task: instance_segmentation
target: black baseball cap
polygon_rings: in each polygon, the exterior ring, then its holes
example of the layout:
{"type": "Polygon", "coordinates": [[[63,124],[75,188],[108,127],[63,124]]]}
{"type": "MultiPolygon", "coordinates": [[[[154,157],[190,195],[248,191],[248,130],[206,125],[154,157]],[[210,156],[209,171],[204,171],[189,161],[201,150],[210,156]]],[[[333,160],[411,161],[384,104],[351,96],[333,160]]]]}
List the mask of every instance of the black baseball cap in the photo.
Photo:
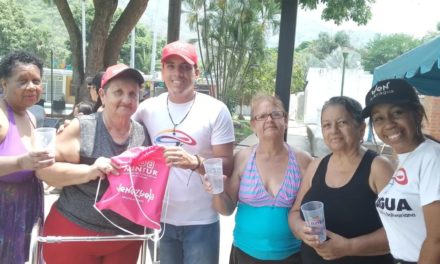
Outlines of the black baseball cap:
{"type": "Polygon", "coordinates": [[[374,106],[380,104],[398,104],[414,102],[420,101],[419,100],[417,93],[414,87],[405,80],[403,79],[389,79],[380,81],[371,88],[367,94],[365,100],[365,107],[362,112],[362,118],[366,118],[371,116],[371,111],[374,106]]]}

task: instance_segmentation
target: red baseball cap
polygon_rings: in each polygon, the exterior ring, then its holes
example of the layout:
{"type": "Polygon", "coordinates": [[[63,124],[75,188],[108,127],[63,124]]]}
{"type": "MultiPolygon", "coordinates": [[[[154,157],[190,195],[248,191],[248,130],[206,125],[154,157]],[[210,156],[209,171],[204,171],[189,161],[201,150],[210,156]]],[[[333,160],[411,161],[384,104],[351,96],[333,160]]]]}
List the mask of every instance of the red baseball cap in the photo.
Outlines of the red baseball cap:
{"type": "Polygon", "coordinates": [[[170,43],[165,46],[162,51],[162,57],[161,61],[162,63],[169,57],[173,55],[179,56],[183,59],[188,63],[192,65],[197,65],[197,55],[196,48],[191,44],[179,41],[175,41],[175,42],[170,43]]]}
{"type": "Polygon", "coordinates": [[[144,83],[144,79],[142,75],[138,70],[131,68],[124,64],[117,64],[109,67],[106,70],[102,77],[101,83],[101,87],[104,88],[104,87],[109,81],[118,77],[131,77],[141,85],[144,83]]]}

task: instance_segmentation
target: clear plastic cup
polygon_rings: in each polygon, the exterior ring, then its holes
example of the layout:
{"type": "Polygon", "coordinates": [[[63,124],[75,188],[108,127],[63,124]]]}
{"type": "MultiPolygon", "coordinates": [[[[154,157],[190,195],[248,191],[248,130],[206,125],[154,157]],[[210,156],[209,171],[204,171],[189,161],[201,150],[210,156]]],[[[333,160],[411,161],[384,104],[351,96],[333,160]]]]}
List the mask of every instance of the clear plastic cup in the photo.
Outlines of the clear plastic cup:
{"type": "Polygon", "coordinates": [[[324,205],[322,202],[318,201],[311,201],[306,203],[301,206],[301,210],[303,214],[305,220],[309,227],[310,226],[313,230],[313,232],[319,236],[319,240],[322,242],[326,240],[326,231],[324,211],[324,205]]]}
{"type": "Polygon", "coordinates": [[[55,156],[55,145],[56,129],[54,128],[45,127],[41,128],[37,128],[34,130],[33,145],[34,150],[43,151],[41,150],[46,150],[48,151],[50,155],[55,156]]]}
{"type": "Polygon", "coordinates": [[[222,159],[220,158],[212,158],[208,159],[205,159],[203,163],[208,180],[211,183],[212,187],[212,193],[214,194],[218,194],[222,192],[223,192],[224,188],[223,180],[223,176],[222,159]]]}

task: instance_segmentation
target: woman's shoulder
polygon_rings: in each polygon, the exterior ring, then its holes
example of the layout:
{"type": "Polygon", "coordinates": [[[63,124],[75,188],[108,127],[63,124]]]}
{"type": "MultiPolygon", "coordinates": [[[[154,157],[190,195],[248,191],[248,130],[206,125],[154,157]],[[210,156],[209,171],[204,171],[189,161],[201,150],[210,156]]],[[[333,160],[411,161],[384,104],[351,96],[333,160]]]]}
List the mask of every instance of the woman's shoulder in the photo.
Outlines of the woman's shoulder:
{"type": "Polygon", "coordinates": [[[313,174],[315,173],[319,165],[324,158],[325,157],[318,157],[313,159],[312,159],[309,164],[307,168],[307,171],[313,172],[313,174]]]}
{"type": "Polygon", "coordinates": [[[139,130],[143,129],[142,130],[145,128],[143,124],[142,123],[135,120],[132,120],[134,128],[138,129],[139,130]]]}
{"type": "Polygon", "coordinates": [[[294,146],[288,145],[294,154],[298,162],[305,170],[314,159],[309,152],[299,149],[292,147],[294,146]]]}
{"type": "Polygon", "coordinates": [[[393,171],[395,166],[394,166],[392,161],[388,158],[382,155],[379,155],[379,154],[375,156],[372,161],[371,168],[372,173],[380,171],[379,172],[387,171],[387,172],[391,170],[393,171]]]}
{"type": "Polygon", "coordinates": [[[424,144],[422,144],[423,151],[422,152],[422,153],[429,154],[440,154],[440,143],[437,141],[429,138],[425,140],[424,144]]]}
{"type": "Polygon", "coordinates": [[[369,179],[369,184],[371,188],[375,193],[379,193],[389,181],[394,173],[395,167],[390,159],[384,156],[380,155],[376,155],[372,161],[371,165],[371,169],[369,179]]]}
{"type": "Polygon", "coordinates": [[[0,100],[0,142],[3,141],[3,140],[7,133],[7,131],[9,127],[9,121],[8,119],[6,106],[3,101],[4,100],[0,100]]]}
{"type": "Polygon", "coordinates": [[[241,149],[237,151],[234,155],[234,160],[237,161],[241,162],[245,161],[249,158],[256,146],[256,145],[252,146],[249,146],[241,149]]]}
{"type": "Polygon", "coordinates": [[[309,161],[313,160],[313,158],[310,153],[304,150],[298,149],[293,147],[289,145],[290,149],[293,151],[296,156],[304,159],[311,160],[309,161]]]}
{"type": "Polygon", "coordinates": [[[241,149],[234,154],[234,162],[233,177],[238,176],[236,177],[241,177],[248,163],[248,161],[253,152],[253,151],[256,146],[254,145],[255,146],[251,146],[241,149]]]}

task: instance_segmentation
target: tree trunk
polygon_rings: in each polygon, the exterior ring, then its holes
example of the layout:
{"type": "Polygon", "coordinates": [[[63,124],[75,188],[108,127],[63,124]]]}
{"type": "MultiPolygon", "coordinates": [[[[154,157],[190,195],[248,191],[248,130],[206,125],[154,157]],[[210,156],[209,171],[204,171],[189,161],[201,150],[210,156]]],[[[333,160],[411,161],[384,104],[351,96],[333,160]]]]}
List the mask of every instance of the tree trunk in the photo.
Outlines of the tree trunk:
{"type": "Polygon", "coordinates": [[[168,21],[167,43],[168,43],[179,40],[180,33],[180,29],[181,7],[181,0],[169,0],[168,21]]]}
{"type": "MultiPolygon", "coordinates": [[[[143,14],[148,4],[148,0],[131,0],[123,12],[108,36],[106,43],[104,55],[104,66],[107,67],[116,63],[118,59],[123,43],[127,40],[128,36],[139,20],[143,14]]],[[[108,0],[99,0],[103,2],[108,0]]],[[[95,10],[99,7],[95,6],[95,10]]]]}
{"type": "Polygon", "coordinates": [[[70,41],[72,56],[72,69],[73,73],[72,88],[76,90],[76,101],[79,97],[83,98],[81,91],[86,89],[81,89],[81,84],[85,81],[84,72],[82,52],[81,33],[78,27],[75,22],[74,18],[68,3],[67,4],[67,0],[56,0],[54,1],[61,16],[68,32],[69,37],[70,41]]]}
{"type": "Polygon", "coordinates": [[[89,40],[87,51],[87,55],[86,76],[94,76],[97,72],[105,70],[104,59],[104,53],[107,45],[106,41],[109,33],[110,25],[113,16],[116,10],[118,1],[112,0],[113,1],[105,0],[94,0],[95,10],[95,15],[91,25],[90,32],[93,32],[89,40]]]}
{"type": "Polygon", "coordinates": [[[243,111],[244,101],[244,97],[245,96],[241,95],[240,106],[240,112],[238,118],[240,120],[244,120],[243,111]]]}
{"type": "Polygon", "coordinates": [[[73,87],[77,89],[76,96],[76,103],[90,97],[84,81],[86,76],[94,76],[97,72],[102,70],[111,65],[116,64],[123,44],[132,30],[143,14],[148,4],[148,0],[131,0],[112,29],[109,34],[112,18],[117,8],[118,0],[93,0],[95,12],[94,18],[91,27],[88,47],[82,47],[82,38],[80,29],[76,24],[67,0],[54,0],[68,32],[71,45],[72,57],[73,79],[72,83],[73,87]],[[87,48],[87,63],[85,69],[83,65],[82,48],[87,48]]]}

